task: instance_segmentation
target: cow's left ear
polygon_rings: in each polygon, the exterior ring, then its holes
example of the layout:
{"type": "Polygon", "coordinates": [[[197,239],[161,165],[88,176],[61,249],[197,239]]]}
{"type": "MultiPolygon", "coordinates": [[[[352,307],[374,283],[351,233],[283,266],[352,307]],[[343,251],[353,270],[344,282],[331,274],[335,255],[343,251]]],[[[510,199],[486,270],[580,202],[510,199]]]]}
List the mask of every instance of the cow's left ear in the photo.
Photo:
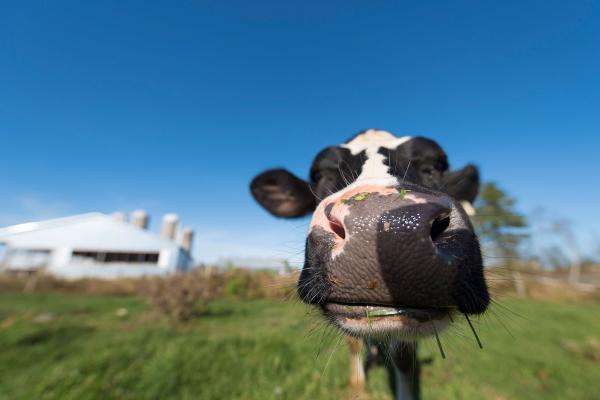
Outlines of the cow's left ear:
{"type": "Polygon", "coordinates": [[[258,203],[275,216],[286,218],[294,218],[301,217],[314,210],[316,206],[316,199],[310,188],[309,183],[297,177],[285,169],[275,169],[265,171],[254,178],[250,185],[251,192],[258,203]]]}
{"type": "Polygon", "coordinates": [[[468,214],[473,214],[473,210],[472,205],[476,198],[479,190],[479,174],[477,169],[473,164],[469,164],[462,169],[446,173],[442,184],[445,192],[462,203],[468,214]],[[468,202],[468,206],[463,203],[468,202]]]}

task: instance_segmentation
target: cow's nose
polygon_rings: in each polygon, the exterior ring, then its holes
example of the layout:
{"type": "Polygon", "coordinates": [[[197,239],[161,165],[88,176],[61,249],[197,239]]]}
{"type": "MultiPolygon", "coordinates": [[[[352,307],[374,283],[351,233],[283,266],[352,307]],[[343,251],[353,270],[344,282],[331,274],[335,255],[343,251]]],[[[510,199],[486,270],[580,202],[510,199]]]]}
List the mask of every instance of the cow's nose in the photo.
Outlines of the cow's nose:
{"type": "MultiPolygon", "coordinates": [[[[446,307],[455,303],[452,293],[463,259],[470,254],[462,250],[463,245],[456,241],[477,245],[465,215],[447,195],[425,191],[385,188],[378,190],[361,188],[353,192],[325,200],[323,205],[316,211],[307,243],[307,263],[311,268],[309,272],[325,271],[328,281],[327,297],[331,302],[389,305],[400,305],[412,307],[446,307]]],[[[308,279],[310,274],[306,271],[304,278],[308,279]]]]}
{"type": "Polygon", "coordinates": [[[434,242],[449,227],[452,204],[450,199],[442,195],[428,194],[394,189],[384,188],[370,191],[359,190],[326,202],[321,216],[316,216],[313,222],[313,226],[319,226],[333,235],[335,243],[333,251],[334,256],[343,250],[343,246],[352,238],[365,240],[365,244],[378,242],[380,246],[385,246],[387,241],[392,241],[391,246],[397,246],[397,241],[401,239],[405,242],[420,241],[434,242]]]}

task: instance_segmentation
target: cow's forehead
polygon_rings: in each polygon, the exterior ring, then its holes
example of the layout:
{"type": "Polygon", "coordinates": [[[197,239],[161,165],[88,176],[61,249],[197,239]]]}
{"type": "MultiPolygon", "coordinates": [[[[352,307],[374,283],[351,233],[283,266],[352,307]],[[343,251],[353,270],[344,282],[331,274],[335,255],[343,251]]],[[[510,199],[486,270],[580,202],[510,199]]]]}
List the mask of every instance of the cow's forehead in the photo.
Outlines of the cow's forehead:
{"type": "Polygon", "coordinates": [[[378,151],[382,147],[393,149],[410,140],[413,138],[409,136],[397,137],[388,131],[371,129],[359,134],[347,142],[341,145],[340,147],[348,149],[354,155],[364,151],[368,152],[370,150],[378,151]]]}
{"type": "Polygon", "coordinates": [[[363,132],[359,134],[346,143],[341,145],[340,147],[347,149],[354,155],[364,152],[365,156],[362,168],[362,172],[356,181],[362,181],[376,179],[391,179],[395,178],[389,172],[389,163],[386,163],[386,156],[380,152],[380,148],[394,149],[412,139],[411,136],[397,137],[388,131],[371,129],[363,132]]]}

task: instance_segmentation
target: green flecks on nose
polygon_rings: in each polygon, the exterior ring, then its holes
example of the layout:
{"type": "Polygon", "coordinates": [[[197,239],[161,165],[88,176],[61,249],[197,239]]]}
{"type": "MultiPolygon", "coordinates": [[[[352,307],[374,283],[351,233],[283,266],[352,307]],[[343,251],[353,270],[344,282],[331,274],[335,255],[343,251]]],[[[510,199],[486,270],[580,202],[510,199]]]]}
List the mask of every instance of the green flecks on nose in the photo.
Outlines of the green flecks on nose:
{"type": "Polygon", "coordinates": [[[369,193],[367,192],[363,192],[354,196],[353,199],[356,201],[361,201],[365,200],[369,193]]]}
{"type": "Polygon", "coordinates": [[[366,199],[370,193],[368,192],[362,192],[353,196],[348,199],[345,199],[341,200],[342,205],[343,204],[347,204],[351,201],[362,201],[366,199]]]}
{"type": "Polygon", "coordinates": [[[412,191],[403,188],[398,190],[400,199],[404,199],[406,195],[410,192],[412,191]]]}

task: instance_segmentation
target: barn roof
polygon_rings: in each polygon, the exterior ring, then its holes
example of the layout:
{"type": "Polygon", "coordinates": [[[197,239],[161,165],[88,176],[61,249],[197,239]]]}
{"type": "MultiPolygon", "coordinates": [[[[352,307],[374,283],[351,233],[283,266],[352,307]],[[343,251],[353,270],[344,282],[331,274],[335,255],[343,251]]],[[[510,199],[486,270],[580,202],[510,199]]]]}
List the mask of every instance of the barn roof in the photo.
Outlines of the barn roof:
{"type": "Polygon", "coordinates": [[[105,214],[95,212],[67,217],[15,225],[0,229],[0,242],[16,248],[47,249],[64,246],[75,249],[88,250],[141,251],[155,251],[168,248],[175,249],[180,247],[176,242],[162,238],[156,233],[138,228],[126,222],[119,221],[105,214]]]}

